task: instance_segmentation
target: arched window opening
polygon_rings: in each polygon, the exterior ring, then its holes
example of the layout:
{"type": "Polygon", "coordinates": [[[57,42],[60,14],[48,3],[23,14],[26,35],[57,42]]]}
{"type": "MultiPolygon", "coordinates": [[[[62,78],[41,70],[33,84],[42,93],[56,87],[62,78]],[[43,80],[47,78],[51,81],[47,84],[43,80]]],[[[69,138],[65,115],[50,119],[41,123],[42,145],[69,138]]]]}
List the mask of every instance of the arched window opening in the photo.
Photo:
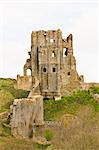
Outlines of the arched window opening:
{"type": "Polygon", "coordinates": [[[43,72],[46,72],[46,68],[43,68],[43,72]]]}
{"type": "Polygon", "coordinates": [[[31,76],[31,69],[27,69],[27,76],[31,76]]]}
{"type": "Polygon", "coordinates": [[[66,57],[67,55],[67,48],[63,48],[63,57],[66,57]]]}
{"type": "Polygon", "coordinates": [[[55,52],[53,50],[52,55],[52,57],[55,57],[55,52]]]}

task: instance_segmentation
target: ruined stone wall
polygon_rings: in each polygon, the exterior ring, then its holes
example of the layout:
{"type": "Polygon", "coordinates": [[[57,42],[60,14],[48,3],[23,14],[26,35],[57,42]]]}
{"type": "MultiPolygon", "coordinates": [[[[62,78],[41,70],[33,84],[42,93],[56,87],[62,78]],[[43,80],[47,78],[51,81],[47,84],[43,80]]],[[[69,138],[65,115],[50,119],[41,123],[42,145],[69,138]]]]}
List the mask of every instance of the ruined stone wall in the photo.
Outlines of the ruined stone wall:
{"type": "Polygon", "coordinates": [[[56,31],[52,30],[47,32],[45,31],[32,32],[31,38],[32,40],[31,39],[32,50],[31,48],[32,53],[31,57],[32,57],[32,72],[33,76],[34,74],[38,77],[40,81],[41,91],[42,94],[46,94],[47,92],[47,95],[52,93],[60,93],[60,76],[59,78],[60,70],[60,53],[62,46],[62,42],[61,31],[59,30],[56,31]],[[35,73],[34,71],[35,69],[35,73]]]}
{"type": "MultiPolygon", "coordinates": [[[[26,70],[29,69],[31,70],[31,80],[32,78],[31,85],[32,91],[30,95],[33,94],[35,95],[35,92],[42,95],[47,98],[59,97],[62,95],[65,95],[75,89],[77,89],[81,87],[81,83],[85,81],[84,80],[83,76],[79,76],[76,70],[76,61],[74,56],[73,55],[73,38],[71,33],[67,38],[63,38],[62,35],[62,33],[60,29],[57,30],[50,30],[46,31],[42,30],[38,31],[33,31],[31,35],[31,50],[29,53],[30,57],[31,58],[27,59],[25,66],[24,64],[24,76],[28,76],[26,74],[26,70]]],[[[24,85],[21,81],[21,84],[18,84],[18,87],[23,87],[24,85]]],[[[18,83],[20,83],[20,80],[18,80],[18,83]]]]}
{"type": "Polygon", "coordinates": [[[63,51],[63,63],[61,71],[61,93],[62,95],[66,95],[70,93],[72,91],[76,89],[79,89],[81,86],[81,82],[83,82],[82,78],[78,75],[76,68],[76,60],[74,56],[73,55],[73,38],[71,33],[66,39],[62,39],[63,45],[62,47],[63,51]]]}
{"type": "Polygon", "coordinates": [[[95,86],[95,87],[99,87],[99,83],[89,82],[91,83],[82,82],[82,84],[81,85],[83,90],[89,90],[89,88],[95,86]]]}
{"type": "Polygon", "coordinates": [[[43,125],[44,121],[43,123],[43,97],[39,95],[35,96],[32,96],[32,98],[15,99],[13,103],[13,105],[11,105],[10,111],[11,117],[10,122],[11,128],[11,132],[14,137],[21,138],[32,138],[33,136],[33,132],[34,126],[39,126],[43,125]]]}
{"type": "Polygon", "coordinates": [[[17,78],[17,88],[20,89],[26,90],[30,91],[32,88],[32,77],[30,76],[22,76],[18,75],[17,78]]]}

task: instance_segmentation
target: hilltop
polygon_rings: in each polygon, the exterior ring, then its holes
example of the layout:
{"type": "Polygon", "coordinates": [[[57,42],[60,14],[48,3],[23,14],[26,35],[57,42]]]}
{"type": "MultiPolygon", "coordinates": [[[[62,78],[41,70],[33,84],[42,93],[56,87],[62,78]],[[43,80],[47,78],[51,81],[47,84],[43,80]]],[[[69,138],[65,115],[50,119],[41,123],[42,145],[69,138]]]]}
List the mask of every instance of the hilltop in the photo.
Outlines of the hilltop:
{"type": "Polygon", "coordinates": [[[99,87],[92,86],[89,90],[80,90],[76,91],[72,94],[69,96],[65,96],[58,100],[57,101],[49,99],[50,100],[44,100],[44,119],[46,122],[51,121],[52,123],[50,129],[46,131],[44,135],[47,140],[52,142],[50,146],[46,145],[39,144],[33,143],[30,139],[30,141],[16,139],[11,136],[11,132],[9,124],[9,120],[6,117],[8,112],[9,114],[10,106],[13,102],[14,99],[19,98],[26,98],[30,92],[25,90],[16,89],[16,80],[14,79],[9,79],[11,78],[6,79],[0,78],[0,146],[1,150],[18,150],[32,150],[30,149],[37,150],[43,149],[50,150],[55,150],[53,149],[60,150],[92,150],[90,149],[98,150],[99,146],[99,98],[95,97],[96,93],[98,96],[99,92],[99,87]],[[59,121],[62,121],[63,123],[64,128],[63,129],[60,123],[59,125],[59,121]]]}

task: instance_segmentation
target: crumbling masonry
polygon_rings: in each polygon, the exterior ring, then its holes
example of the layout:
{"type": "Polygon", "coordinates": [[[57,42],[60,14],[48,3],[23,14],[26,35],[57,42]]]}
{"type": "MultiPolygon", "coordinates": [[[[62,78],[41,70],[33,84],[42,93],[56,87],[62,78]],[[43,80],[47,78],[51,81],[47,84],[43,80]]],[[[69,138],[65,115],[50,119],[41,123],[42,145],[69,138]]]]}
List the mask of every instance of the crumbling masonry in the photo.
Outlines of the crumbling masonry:
{"type": "Polygon", "coordinates": [[[28,53],[30,56],[29,60],[28,58],[24,67],[24,76],[17,76],[17,88],[23,88],[21,89],[31,90],[29,97],[33,95],[37,95],[37,94],[41,95],[45,98],[54,98],[56,99],[64,95],[68,94],[72,91],[76,89],[80,88],[84,80],[83,75],[79,76],[76,70],[76,61],[74,56],[73,55],[73,38],[71,33],[67,38],[62,38],[62,33],[60,29],[56,30],[52,30],[44,31],[43,30],[37,31],[33,31],[31,35],[31,49],[28,53]],[[29,77],[27,74],[27,70],[29,69],[31,70],[31,74],[29,77]]]}

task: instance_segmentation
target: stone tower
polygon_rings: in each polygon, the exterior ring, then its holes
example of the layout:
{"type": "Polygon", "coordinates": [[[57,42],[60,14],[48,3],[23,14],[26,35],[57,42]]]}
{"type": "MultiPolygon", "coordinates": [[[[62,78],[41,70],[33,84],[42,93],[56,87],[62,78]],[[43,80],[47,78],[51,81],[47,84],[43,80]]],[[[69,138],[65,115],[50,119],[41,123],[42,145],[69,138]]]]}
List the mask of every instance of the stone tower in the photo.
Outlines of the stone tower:
{"type": "Polygon", "coordinates": [[[68,94],[72,91],[80,87],[82,82],[84,81],[83,76],[79,76],[76,70],[76,61],[74,56],[73,55],[73,38],[71,33],[67,38],[62,38],[62,33],[60,29],[56,30],[52,30],[44,31],[43,30],[37,31],[33,31],[31,35],[31,50],[32,51],[28,52],[31,58],[27,59],[25,66],[24,64],[24,76],[17,76],[17,87],[20,88],[24,89],[31,90],[29,97],[30,96],[40,94],[45,98],[55,98],[55,99],[63,95],[67,95],[68,94]],[[31,71],[31,75],[27,77],[27,70],[30,69],[31,71]]]}

